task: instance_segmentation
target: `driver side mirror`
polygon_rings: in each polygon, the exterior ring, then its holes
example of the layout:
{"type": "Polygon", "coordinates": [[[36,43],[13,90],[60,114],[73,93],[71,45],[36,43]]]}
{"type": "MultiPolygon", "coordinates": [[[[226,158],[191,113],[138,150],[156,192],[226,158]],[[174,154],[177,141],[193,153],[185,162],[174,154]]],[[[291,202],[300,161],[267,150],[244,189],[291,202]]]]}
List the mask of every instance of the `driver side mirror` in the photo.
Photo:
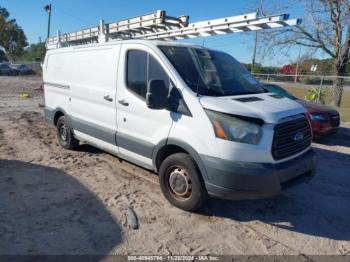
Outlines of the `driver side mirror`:
{"type": "Polygon", "coordinates": [[[146,103],[149,109],[163,109],[167,107],[168,105],[168,89],[166,86],[165,82],[162,80],[159,80],[153,79],[148,82],[146,98],[146,103]]]}

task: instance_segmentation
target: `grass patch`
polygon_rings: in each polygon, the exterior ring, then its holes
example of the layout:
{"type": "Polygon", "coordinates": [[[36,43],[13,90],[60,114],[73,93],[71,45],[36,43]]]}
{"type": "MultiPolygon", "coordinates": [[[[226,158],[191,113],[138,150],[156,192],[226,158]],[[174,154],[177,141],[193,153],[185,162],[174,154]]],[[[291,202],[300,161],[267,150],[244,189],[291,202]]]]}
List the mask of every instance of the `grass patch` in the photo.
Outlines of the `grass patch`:
{"type": "MultiPolygon", "coordinates": [[[[341,116],[341,121],[344,122],[350,122],[350,91],[344,91],[342,99],[342,103],[340,107],[336,107],[341,116]]],[[[284,87],[295,96],[301,99],[305,99],[305,97],[309,89],[309,88],[288,87],[287,87],[284,87]]],[[[331,100],[331,91],[329,88],[326,97],[326,104],[329,104],[331,100]]]]}

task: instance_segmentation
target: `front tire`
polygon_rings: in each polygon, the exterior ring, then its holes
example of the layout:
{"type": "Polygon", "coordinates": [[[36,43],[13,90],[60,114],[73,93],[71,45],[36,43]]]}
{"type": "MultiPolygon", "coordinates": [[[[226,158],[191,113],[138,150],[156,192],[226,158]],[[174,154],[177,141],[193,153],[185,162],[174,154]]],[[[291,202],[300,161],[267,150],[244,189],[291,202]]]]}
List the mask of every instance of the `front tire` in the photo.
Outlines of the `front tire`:
{"type": "Polygon", "coordinates": [[[176,153],[166,158],[162,163],[159,170],[159,179],[161,190],[168,201],[175,206],[186,211],[196,211],[205,203],[208,197],[200,172],[195,162],[190,155],[183,153],[176,153]]]}
{"type": "Polygon", "coordinates": [[[79,142],[74,136],[68,121],[67,120],[65,116],[61,116],[57,121],[56,128],[57,134],[57,138],[59,143],[63,148],[68,149],[72,149],[76,148],[79,144],[79,142]]]}

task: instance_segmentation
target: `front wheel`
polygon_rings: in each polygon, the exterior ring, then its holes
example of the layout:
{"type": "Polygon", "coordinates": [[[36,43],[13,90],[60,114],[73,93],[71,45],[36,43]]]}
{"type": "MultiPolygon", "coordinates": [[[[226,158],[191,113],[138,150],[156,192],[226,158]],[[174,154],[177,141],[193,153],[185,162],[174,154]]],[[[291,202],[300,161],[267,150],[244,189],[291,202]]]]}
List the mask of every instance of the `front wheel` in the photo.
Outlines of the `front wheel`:
{"type": "Polygon", "coordinates": [[[79,142],[74,136],[68,121],[67,120],[65,116],[61,116],[57,121],[56,128],[58,141],[61,146],[66,149],[73,149],[78,146],[79,142]]]}
{"type": "Polygon", "coordinates": [[[205,203],[208,197],[200,172],[195,162],[190,155],[183,153],[176,153],[166,158],[162,163],[159,170],[159,176],[160,186],[163,193],[167,200],[175,206],[187,211],[196,211],[205,203]]]}

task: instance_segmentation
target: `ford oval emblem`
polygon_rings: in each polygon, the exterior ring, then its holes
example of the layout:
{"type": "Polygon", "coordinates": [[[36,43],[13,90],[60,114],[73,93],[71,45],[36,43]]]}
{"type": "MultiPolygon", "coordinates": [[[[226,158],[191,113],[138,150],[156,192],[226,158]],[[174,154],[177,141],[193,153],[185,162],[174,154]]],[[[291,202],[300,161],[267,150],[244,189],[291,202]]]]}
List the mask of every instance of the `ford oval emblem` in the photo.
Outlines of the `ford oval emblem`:
{"type": "Polygon", "coordinates": [[[299,132],[295,134],[293,138],[294,141],[302,141],[304,137],[304,134],[301,132],[299,132]]]}

